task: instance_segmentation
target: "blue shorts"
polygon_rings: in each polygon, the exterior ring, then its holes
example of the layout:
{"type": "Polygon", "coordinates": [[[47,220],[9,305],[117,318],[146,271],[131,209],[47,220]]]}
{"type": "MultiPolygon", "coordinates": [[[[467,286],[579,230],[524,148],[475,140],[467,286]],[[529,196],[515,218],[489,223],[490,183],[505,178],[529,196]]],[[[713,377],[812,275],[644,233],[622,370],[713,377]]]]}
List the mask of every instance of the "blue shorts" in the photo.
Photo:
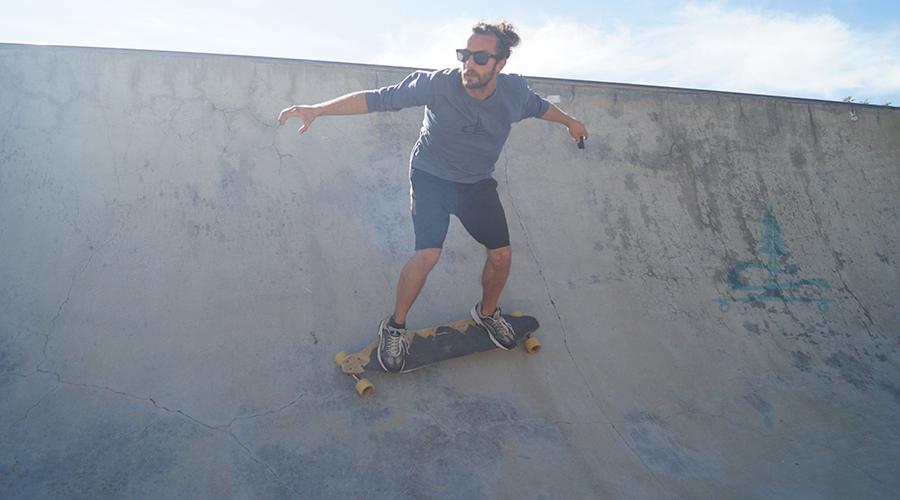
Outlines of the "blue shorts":
{"type": "Polygon", "coordinates": [[[416,239],[416,250],[442,247],[448,231],[451,213],[456,216],[470,235],[478,242],[491,250],[510,246],[509,233],[506,218],[497,190],[498,182],[493,179],[487,179],[471,184],[458,183],[436,177],[420,170],[412,169],[410,177],[412,216],[416,239]]]}

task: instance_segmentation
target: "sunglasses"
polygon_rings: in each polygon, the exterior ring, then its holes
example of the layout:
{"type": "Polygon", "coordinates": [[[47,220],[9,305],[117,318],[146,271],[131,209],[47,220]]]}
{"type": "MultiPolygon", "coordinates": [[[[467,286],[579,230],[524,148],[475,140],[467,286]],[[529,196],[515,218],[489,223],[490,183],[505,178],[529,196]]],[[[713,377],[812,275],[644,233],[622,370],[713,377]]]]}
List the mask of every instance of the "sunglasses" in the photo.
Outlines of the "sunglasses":
{"type": "Polygon", "coordinates": [[[476,64],[480,66],[485,66],[489,61],[491,57],[500,60],[502,58],[484,51],[473,52],[466,49],[457,49],[456,51],[458,60],[464,63],[471,57],[473,57],[476,64]]]}

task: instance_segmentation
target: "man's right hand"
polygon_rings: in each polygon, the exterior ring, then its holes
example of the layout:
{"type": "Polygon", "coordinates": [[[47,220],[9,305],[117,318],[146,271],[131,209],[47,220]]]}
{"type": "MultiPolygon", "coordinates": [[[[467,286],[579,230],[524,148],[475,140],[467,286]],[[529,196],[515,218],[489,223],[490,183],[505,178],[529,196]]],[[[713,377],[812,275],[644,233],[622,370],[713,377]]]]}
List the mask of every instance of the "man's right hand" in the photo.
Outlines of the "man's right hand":
{"type": "Polygon", "coordinates": [[[298,131],[299,134],[303,134],[309,127],[316,118],[317,114],[313,107],[309,106],[296,105],[285,109],[280,113],[278,120],[279,122],[279,126],[283,126],[289,118],[294,117],[300,118],[303,122],[298,131]]]}
{"type": "Polygon", "coordinates": [[[315,106],[297,105],[284,109],[279,116],[279,126],[284,125],[288,118],[297,117],[304,122],[298,131],[299,135],[304,133],[318,116],[347,115],[355,115],[368,113],[368,109],[364,91],[359,91],[339,97],[330,101],[314,105],[315,106]]]}

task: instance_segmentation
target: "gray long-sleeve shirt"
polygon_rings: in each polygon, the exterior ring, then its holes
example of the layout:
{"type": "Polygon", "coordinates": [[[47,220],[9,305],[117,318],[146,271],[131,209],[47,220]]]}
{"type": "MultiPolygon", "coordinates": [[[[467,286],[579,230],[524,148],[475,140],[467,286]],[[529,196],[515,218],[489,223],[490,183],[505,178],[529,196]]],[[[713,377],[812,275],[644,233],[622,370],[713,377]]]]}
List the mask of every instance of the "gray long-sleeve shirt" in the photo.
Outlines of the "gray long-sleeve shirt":
{"type": "Polygon", "coordinates": [[[515,74],[497,74],[497,90],[486,100],[478,100],[468,95],[462,83],[460,69],[446,69],[432,72],[418,71],[411,74],[400,83],[365,93],[368,111],[396,111],[413,106],[425,106],[425,114],[419,138],[411,154],[411,168],[419,169],[441,178],[462,183],[473,183],[491,177],[498,159],[511,129],[511,124],[527,118],[543,116],[549,108],[549,103],[531,90],[523,76],[515,74]]]}

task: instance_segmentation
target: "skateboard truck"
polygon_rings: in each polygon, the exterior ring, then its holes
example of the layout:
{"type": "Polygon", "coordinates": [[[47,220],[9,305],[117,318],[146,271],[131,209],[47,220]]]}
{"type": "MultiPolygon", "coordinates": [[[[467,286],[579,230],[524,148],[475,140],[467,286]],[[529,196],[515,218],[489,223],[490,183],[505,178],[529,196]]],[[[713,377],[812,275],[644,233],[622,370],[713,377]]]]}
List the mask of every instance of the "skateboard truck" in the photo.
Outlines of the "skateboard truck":
{"type": "MultiPolygon", "coordinates": [[[[356,388],[361,397],[366,398],[370,396],[374,393],[374,386],[367,378],[361,378],[357,375],[351,372],[350,375],[357,381],[356,388]]],[[[345,351],[341,351],[335,356],[335,360],[339,368],[342,366],[342,361],[350,355],[345,351]]]]}

